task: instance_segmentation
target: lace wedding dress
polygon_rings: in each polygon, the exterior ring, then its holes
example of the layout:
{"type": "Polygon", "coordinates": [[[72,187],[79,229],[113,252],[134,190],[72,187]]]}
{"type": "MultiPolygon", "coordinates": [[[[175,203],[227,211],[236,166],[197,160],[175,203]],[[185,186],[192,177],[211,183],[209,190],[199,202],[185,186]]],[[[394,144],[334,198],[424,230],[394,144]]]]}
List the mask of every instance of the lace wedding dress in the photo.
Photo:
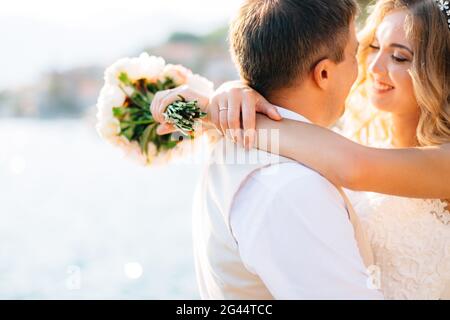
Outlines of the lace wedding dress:
{"type": "Polygon", "coordinates": [[[355,209],[367,234],[374,253],[377,273],[379,284],[386,299],[450,299],[450,212],[446,210],[447,204],[439,200],[424,200],[404,198],[370,193],[356,195],[356,193],[350,192],[355,204],[355,209]]]}
{"type": "MultiPolygon", "coordinates": [[[[427,200],[406,198],[372,193],[353,192],[346,189],[349,195],[370,243],[374,254],[376,269],[370,271],[372,278],[381,289],[386,299],[436,300],[441,299],[450,300],[450,213],[446,208],[447,204],[439,200],[427,200]]],[[[381,130],[382,126],[372,120],[373,124],[366,138],[370,138],[365,143],[370,146],[384,148],[392,148],[391,135],[381,130]]],[[[345,134],[342,130],[337,130],[338,133],[345,134]]],[[[349,124],[343,127],[352,128],[349,124]]]]}

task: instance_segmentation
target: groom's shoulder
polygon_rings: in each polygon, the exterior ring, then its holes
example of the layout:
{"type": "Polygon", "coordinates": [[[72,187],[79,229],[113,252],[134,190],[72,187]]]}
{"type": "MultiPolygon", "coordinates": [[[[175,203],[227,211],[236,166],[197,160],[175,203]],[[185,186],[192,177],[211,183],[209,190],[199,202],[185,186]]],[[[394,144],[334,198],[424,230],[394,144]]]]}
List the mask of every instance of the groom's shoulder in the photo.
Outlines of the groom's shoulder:
{"type": "Polygon", "coordinates": [[[332,183],[317,172],[297,162],[288,162],[286,163],[282,163],[265,168],[255,173],[252,178],[259,184],[261,184],[273,192],[287,192],[294,193],[299,196],[304,195],[308,195],[317,193],[328,194],[334,196],[338,195],[338,191],[332,183]]]}
{"type": "Polygon", "coordinates": [[[317,172],[299,163],[295,162],[284,162],[282,163],[278,163],[262,169],[255,173],[254,178],[259,182],[273,186],[279,186],[287,184],[296,183],[303,184],[312,181],[319,181],[325,183],[330,183],[326,179],[317,172]]]}
{"type": "Polygon", "coordinates": [[[344,202],[339,192],[333,184],[315,171],[301,164],[294,162],[283,162],[254,172],[246,182],[241,187],[235,199],[233,209],[231,215],[234,222],[242,220],[250,223],[256,214],[271,220],[272,214],[265,214],[268,212],[278,215],[280,211],[286,211],[287,215],[293,214],[293,216],[300,214],[304,217],[308,216],[315,217],[317,210],[323,211],[338,208],[344,208],[344,202]],[[234,210],[239,211],[239,214],[233,214],[234,210]]]}

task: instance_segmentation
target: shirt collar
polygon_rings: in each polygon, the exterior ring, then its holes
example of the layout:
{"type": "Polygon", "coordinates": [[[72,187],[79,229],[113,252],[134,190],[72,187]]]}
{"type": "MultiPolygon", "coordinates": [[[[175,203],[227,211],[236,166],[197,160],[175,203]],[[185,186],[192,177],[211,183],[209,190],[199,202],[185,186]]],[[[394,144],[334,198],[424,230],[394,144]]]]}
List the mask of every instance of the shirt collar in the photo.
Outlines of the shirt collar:
{"type": "Polygon", "coordinates": [[[279,113],[283,118],[301,122],[312,123],[308,119],[303,116],[299,114],[284,108],[280,107],[276,107],[279,113]]]}

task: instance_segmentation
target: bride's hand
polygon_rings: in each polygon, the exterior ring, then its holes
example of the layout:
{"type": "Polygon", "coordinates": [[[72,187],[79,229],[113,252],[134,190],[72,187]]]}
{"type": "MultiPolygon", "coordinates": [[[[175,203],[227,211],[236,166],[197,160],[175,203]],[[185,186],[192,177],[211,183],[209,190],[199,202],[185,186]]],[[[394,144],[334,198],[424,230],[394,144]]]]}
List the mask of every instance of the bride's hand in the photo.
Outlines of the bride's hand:
{"type": "Polygon", "coordinates": [[[226,83],[219,87],[211,98],[210,104],[208,110],[211,122],[227,137],[249,149],[252,148],[255,140],[256,118],[256,113],[261,113],[267,115],[270,119],[278,121],[282,119],[278,112],[276,107],[268,102],[264,97],[241,81],[234,81],[226,83]],[[244,138],[242,135],[244,132],[244,138]]]}
{"type": "Polygon", "coordinates": [[[157,92],[154,98],[150,107],[150,110],[155,121],[160,123],[157,129],[157,135],[163,135],[171,133],[177,131],[174,126],[166,122],[164,117],[164,113],[169,105],[178,100],[180,100],[180,95],[184,98],[189,101],[197,100],[199,108],[203,111],[207,111],[208,106],[210,98],[194,90],[187,85],[183,85],[176,88],[163,91],[157,92]]]}

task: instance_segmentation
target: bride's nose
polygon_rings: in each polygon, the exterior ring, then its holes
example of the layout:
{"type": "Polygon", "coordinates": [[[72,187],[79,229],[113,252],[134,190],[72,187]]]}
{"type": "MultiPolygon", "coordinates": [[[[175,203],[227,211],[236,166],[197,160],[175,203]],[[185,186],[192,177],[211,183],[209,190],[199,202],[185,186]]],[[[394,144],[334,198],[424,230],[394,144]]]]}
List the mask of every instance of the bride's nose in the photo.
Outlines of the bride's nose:
{"type": "Polygon", "coordinates": [[[387,73],[386,60],[381,52],[372,55],[368,60],[369,65],[368,70],[369,74],[380,75],[387,73]]]}

